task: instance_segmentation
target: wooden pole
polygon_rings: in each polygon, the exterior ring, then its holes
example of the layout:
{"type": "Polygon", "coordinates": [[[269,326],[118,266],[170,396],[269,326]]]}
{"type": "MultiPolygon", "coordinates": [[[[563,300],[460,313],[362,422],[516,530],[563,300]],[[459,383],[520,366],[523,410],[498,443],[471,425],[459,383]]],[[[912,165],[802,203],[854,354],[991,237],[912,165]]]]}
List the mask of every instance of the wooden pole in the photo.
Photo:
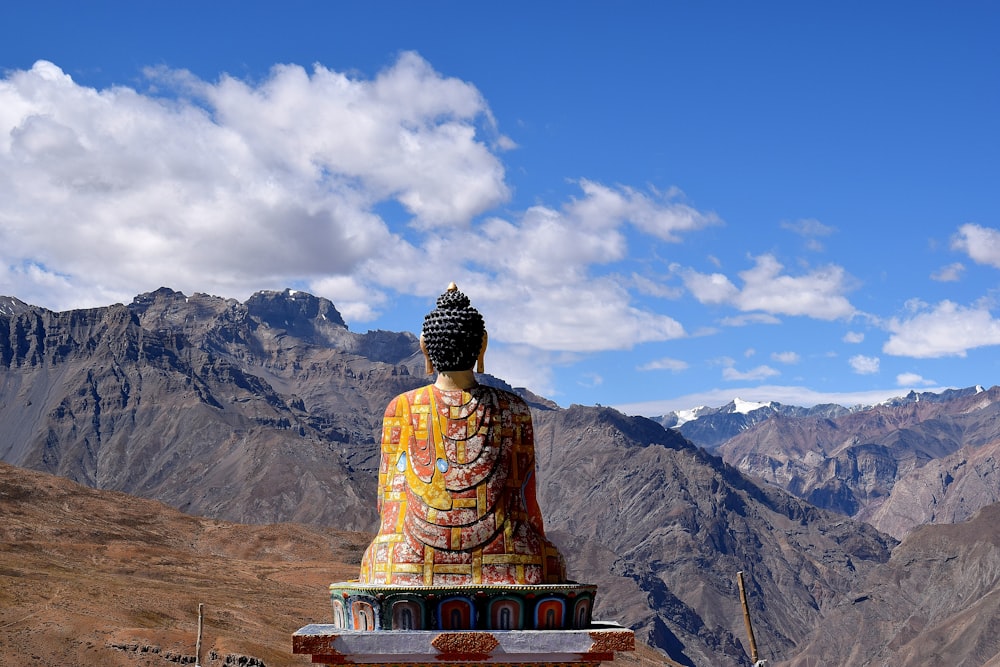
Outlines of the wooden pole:
{"type": "Polygon", "coordinates": [[[758,664],[759,660],[756,642],[752,626],[747,600],[744,583],[743,572],[739,571],[737,575],[741,603],[743,610],[745,624],[749,640],[751,655],[751,659],[755,665],[758,664]]]}
{"type": "Polygon", "coordinates": [[[198,609],[198,625],[196,647],[196,667],[200,667],[201,665],[202,639],[203,629],[203,620],[204,604],[199,602],[198,609]]]}

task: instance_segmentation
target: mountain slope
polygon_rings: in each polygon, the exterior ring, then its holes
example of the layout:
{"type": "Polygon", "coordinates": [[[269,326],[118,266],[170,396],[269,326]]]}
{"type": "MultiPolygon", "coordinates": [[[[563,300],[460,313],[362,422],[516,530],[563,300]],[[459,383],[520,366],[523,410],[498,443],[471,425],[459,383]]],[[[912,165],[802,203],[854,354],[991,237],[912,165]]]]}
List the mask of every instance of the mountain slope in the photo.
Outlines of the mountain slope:
{"type": "Polygon", "coordinates": [[[1000,505],[989,505],[970,521],[962,524],[926,526],[916,529],[895,549],[889,562],[871,571],[850,601],[841,603],[815,631],[795,658],[780,664],[789,667],[805,667],[818,664],[889,665],[896,667],[921,667],[934,664],[945,664],[956,667],[1000,666],[1000,505]]]}
{"type": "Polygon", "coordinates": [[[326,584],[355,572],[368,535],[292,524],[245,526],[184,515],[161,504],[119,493],[92,490],[60,478],[0,463],[0,645],[0,663],[7,665],[167,665],[169,656],[194,656],[198,603],[205,604],[206,629],[203,656],[219,656],[205,665],[222,665],[227,656],[252,656],[268,665],[309,664],[290,656],[290,633],[305,623],[329,618],[326,584]]]}
{"type": "MultiPolygon", "coordinates": [[[[311,665],[308,657],[291,654],[291,633],[308,623],[331,622],[327,584],[357,575],[361,554],[371,535],[293,524],[243,525],[188,516],[155,502],[115,492],[91,490],[61,478],[0,463],[0,628],[0,664],[45,667],[62,664],[77,667],[158,667],[195,662],[198,604],[205,604],[202,667],[311,665]]],[[[610,664],[646,667],[663,664],[653,650],[640,646],[634,655],[624,655],[610,664]]]]}

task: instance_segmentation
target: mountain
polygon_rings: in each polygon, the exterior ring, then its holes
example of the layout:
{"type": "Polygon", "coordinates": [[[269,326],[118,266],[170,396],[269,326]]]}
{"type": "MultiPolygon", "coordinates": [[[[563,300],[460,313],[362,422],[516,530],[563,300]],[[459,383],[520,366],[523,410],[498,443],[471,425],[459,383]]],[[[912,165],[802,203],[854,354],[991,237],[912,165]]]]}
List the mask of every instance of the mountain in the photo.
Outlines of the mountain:
{"type": "Polygon", "coordinates": [[[668,413],[654,419],[666,428],[674,428],[687,438],[696,444],[711,450],[742,432],[751,428],[757,424],[777,416],[796,418],[816,416],[826,418],[831,418],[850,413],[850,409],[834,404],[823,404],[807,408],[796,406],[788,406],[773,401],[765,403],[747,401],[737,398],[722,407],[713,408],[703,406],[688,410],[668,413]]]}
{"type": "Polygon", "coordinates": [[[15,315],[30,309],[31,307],[27,304],[14,297],[0,296],[0,315],[15,315]]]}
{"type": "Polygon", "coordinates": [[[865,525],[813,507],[776,488],[757,486],[734,468],[649,419],[625,416],[611,409],[574,406],[566,410],[535,411],[535,427],[541,504],[546,511],[547,529],[569,556],[571,575],[592,574],[605,593],[600,606],[601,613],[627,623],[651,643],[667,651],[672,659],[684,665],[747,664],[744,626],[735,575],[743,570],[751,584],[750,602],[759,644],[767,647],[766,657],[774,659],[791,656],[799,642],[865,573],[887,560],[894,541],[865,525]]]}
{"type": "Polygon", "coordinates": [[[996,462],[1000,456],[1000,386],[987,390],[976,387],[937,394],[914,394],[834,417],[773,415],[721,443],[715,451],[746,474],[785,489],[815,505],[869,522],[879,529],[900,538],[916,526],[932,522],[953,522],[967,519],[981,507],[1000,500],[1000,476],[996,462]]]}
{"type": "MultiPolygon", "coordinates": [[[[330,301],[292,290],[258,293],[244,303],[201,294],[189,296],[165,288],[137,296],[131,304],[58,313],[30,306],[0,316],[0,459],[104,489],[157,500],[188,513],[212,519],[261,524],[292,522],[370,532],[375,526],[375,475],[382,410],[392,396],[426,382],[416,338],[410,333],[350,332],[330,301]]],[[[599,584],[597,616],[624,622],[681,665],[749,664],[735,574],[745,571],[759,646],[769,660],[790,659],[828,614],[842,604],[869,574],[887,561],[897,542],[864,524],[814,506],[778,488],[758,484],[733,467],[652,420],[626,416],[608,408],[575,406],[566,410],[525,390],[519,390],[533,408],[540,494],[548,531],[568,557],[571,576],[599,584]]]]}
{"type": "MultiPolygon", "coordinates": [[[[712,450],[732,438],[773,417],[834,419],[850,413],[870,410],[878,406],[866,406],[858,405],[847,407],[836,404],[820,404],[809,407],[786,405],[773,401],[764,403],[744,400],[738,397],[724,405],[717,407],[700,406],[690,409],[672,412],[652,418],[666,428],[673,428],[697,445],[712,450]]],[[[948,389],[939,393],[910,391],[907,395],[885,400],[881,406],[900,406],[920,402],[936,403],[949,401],[983,391],[983,387],[971,387],[962,389],[948,389]]]]}
{"type": "Polygon", "coordinates": [[[391,396],[424,382],[410,372],[419,367],[417,339],[411,334],[350,332],[329,301],[299,292],[259,293],[244,303],[198,294],[188,297],[167,288],[136,297],[132,304],[58,313],[34,307],[0,317],[0,460],[56,474],[93,487],[157,499],[190,513],[243,522],[304,521],[353,529],[370,528],[377,517],[369,499],[373,494],[381,411],[391,396]]]}

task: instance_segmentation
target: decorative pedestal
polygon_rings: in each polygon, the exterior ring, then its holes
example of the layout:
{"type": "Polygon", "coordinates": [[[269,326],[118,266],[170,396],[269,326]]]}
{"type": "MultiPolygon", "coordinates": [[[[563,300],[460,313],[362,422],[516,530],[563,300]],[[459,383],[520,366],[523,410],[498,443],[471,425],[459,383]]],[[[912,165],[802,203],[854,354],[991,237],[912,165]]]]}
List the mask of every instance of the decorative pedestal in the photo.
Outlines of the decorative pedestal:
{"type": "Polygon", "coordinates": [[[596,586],[572,583],[540,585],[498,584],[451,586],[391,586],[343,582],[330,585],[334,627],[344,630],[367,631],[392,630],[549,630],[585,629],[590,626],[596,586]]]}
{"type": "Polygon", "coordinates": [[[311,655],[313,663],[332,665],[360,664],[414,667],[437,665],[460,667],[479,665],[526,667],[530,666],[567,665],[595,667],[603,661],[613,660],[615,651],[634,651],[634,635],[632,631],[613,624],[596,623],[587,629],[571,630],[408,631],[402,630],[378,631],[349,631],[325,624],[307,625],[293,634],[293,653],[311,655]]]}
{"type": "Polygon", "coordinates": [[[329,665],[366,664],[414,667],[445,664],[453,667],[479,665],[528,667],[532,665],[578,665],[595,667],[602,661],[612,660],[616,651],[634,651],[634,632],[613,624],[592,623],[591,617],[596,587],[574,583],[543,585],[491,585],[444,587],[401,587],[342,582],[330,585],[334,623],[307,625],[293,635],[293,653],[312,655],[312,662],[329,665]]]}

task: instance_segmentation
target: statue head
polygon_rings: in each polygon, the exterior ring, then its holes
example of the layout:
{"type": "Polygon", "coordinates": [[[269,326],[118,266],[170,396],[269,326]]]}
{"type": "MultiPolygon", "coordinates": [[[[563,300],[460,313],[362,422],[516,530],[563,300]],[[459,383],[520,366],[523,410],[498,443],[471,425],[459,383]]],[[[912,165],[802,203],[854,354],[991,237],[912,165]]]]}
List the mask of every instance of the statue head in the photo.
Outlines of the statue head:
{"type": "Polygon", "coordinates": [[[425,316],[421,336],[421,346],[428,360],[428,373],[432,373],[435,368],[439,371],[464,371],[471,370],[478,360],[477,372],[482,372],[482,357],[486,349],[487,337],[482,315],[471,305],[467,296],[458,290],[455,284],[451,283],[446,292],[439,296],[436,303],[436,308],[425,316]]]}

